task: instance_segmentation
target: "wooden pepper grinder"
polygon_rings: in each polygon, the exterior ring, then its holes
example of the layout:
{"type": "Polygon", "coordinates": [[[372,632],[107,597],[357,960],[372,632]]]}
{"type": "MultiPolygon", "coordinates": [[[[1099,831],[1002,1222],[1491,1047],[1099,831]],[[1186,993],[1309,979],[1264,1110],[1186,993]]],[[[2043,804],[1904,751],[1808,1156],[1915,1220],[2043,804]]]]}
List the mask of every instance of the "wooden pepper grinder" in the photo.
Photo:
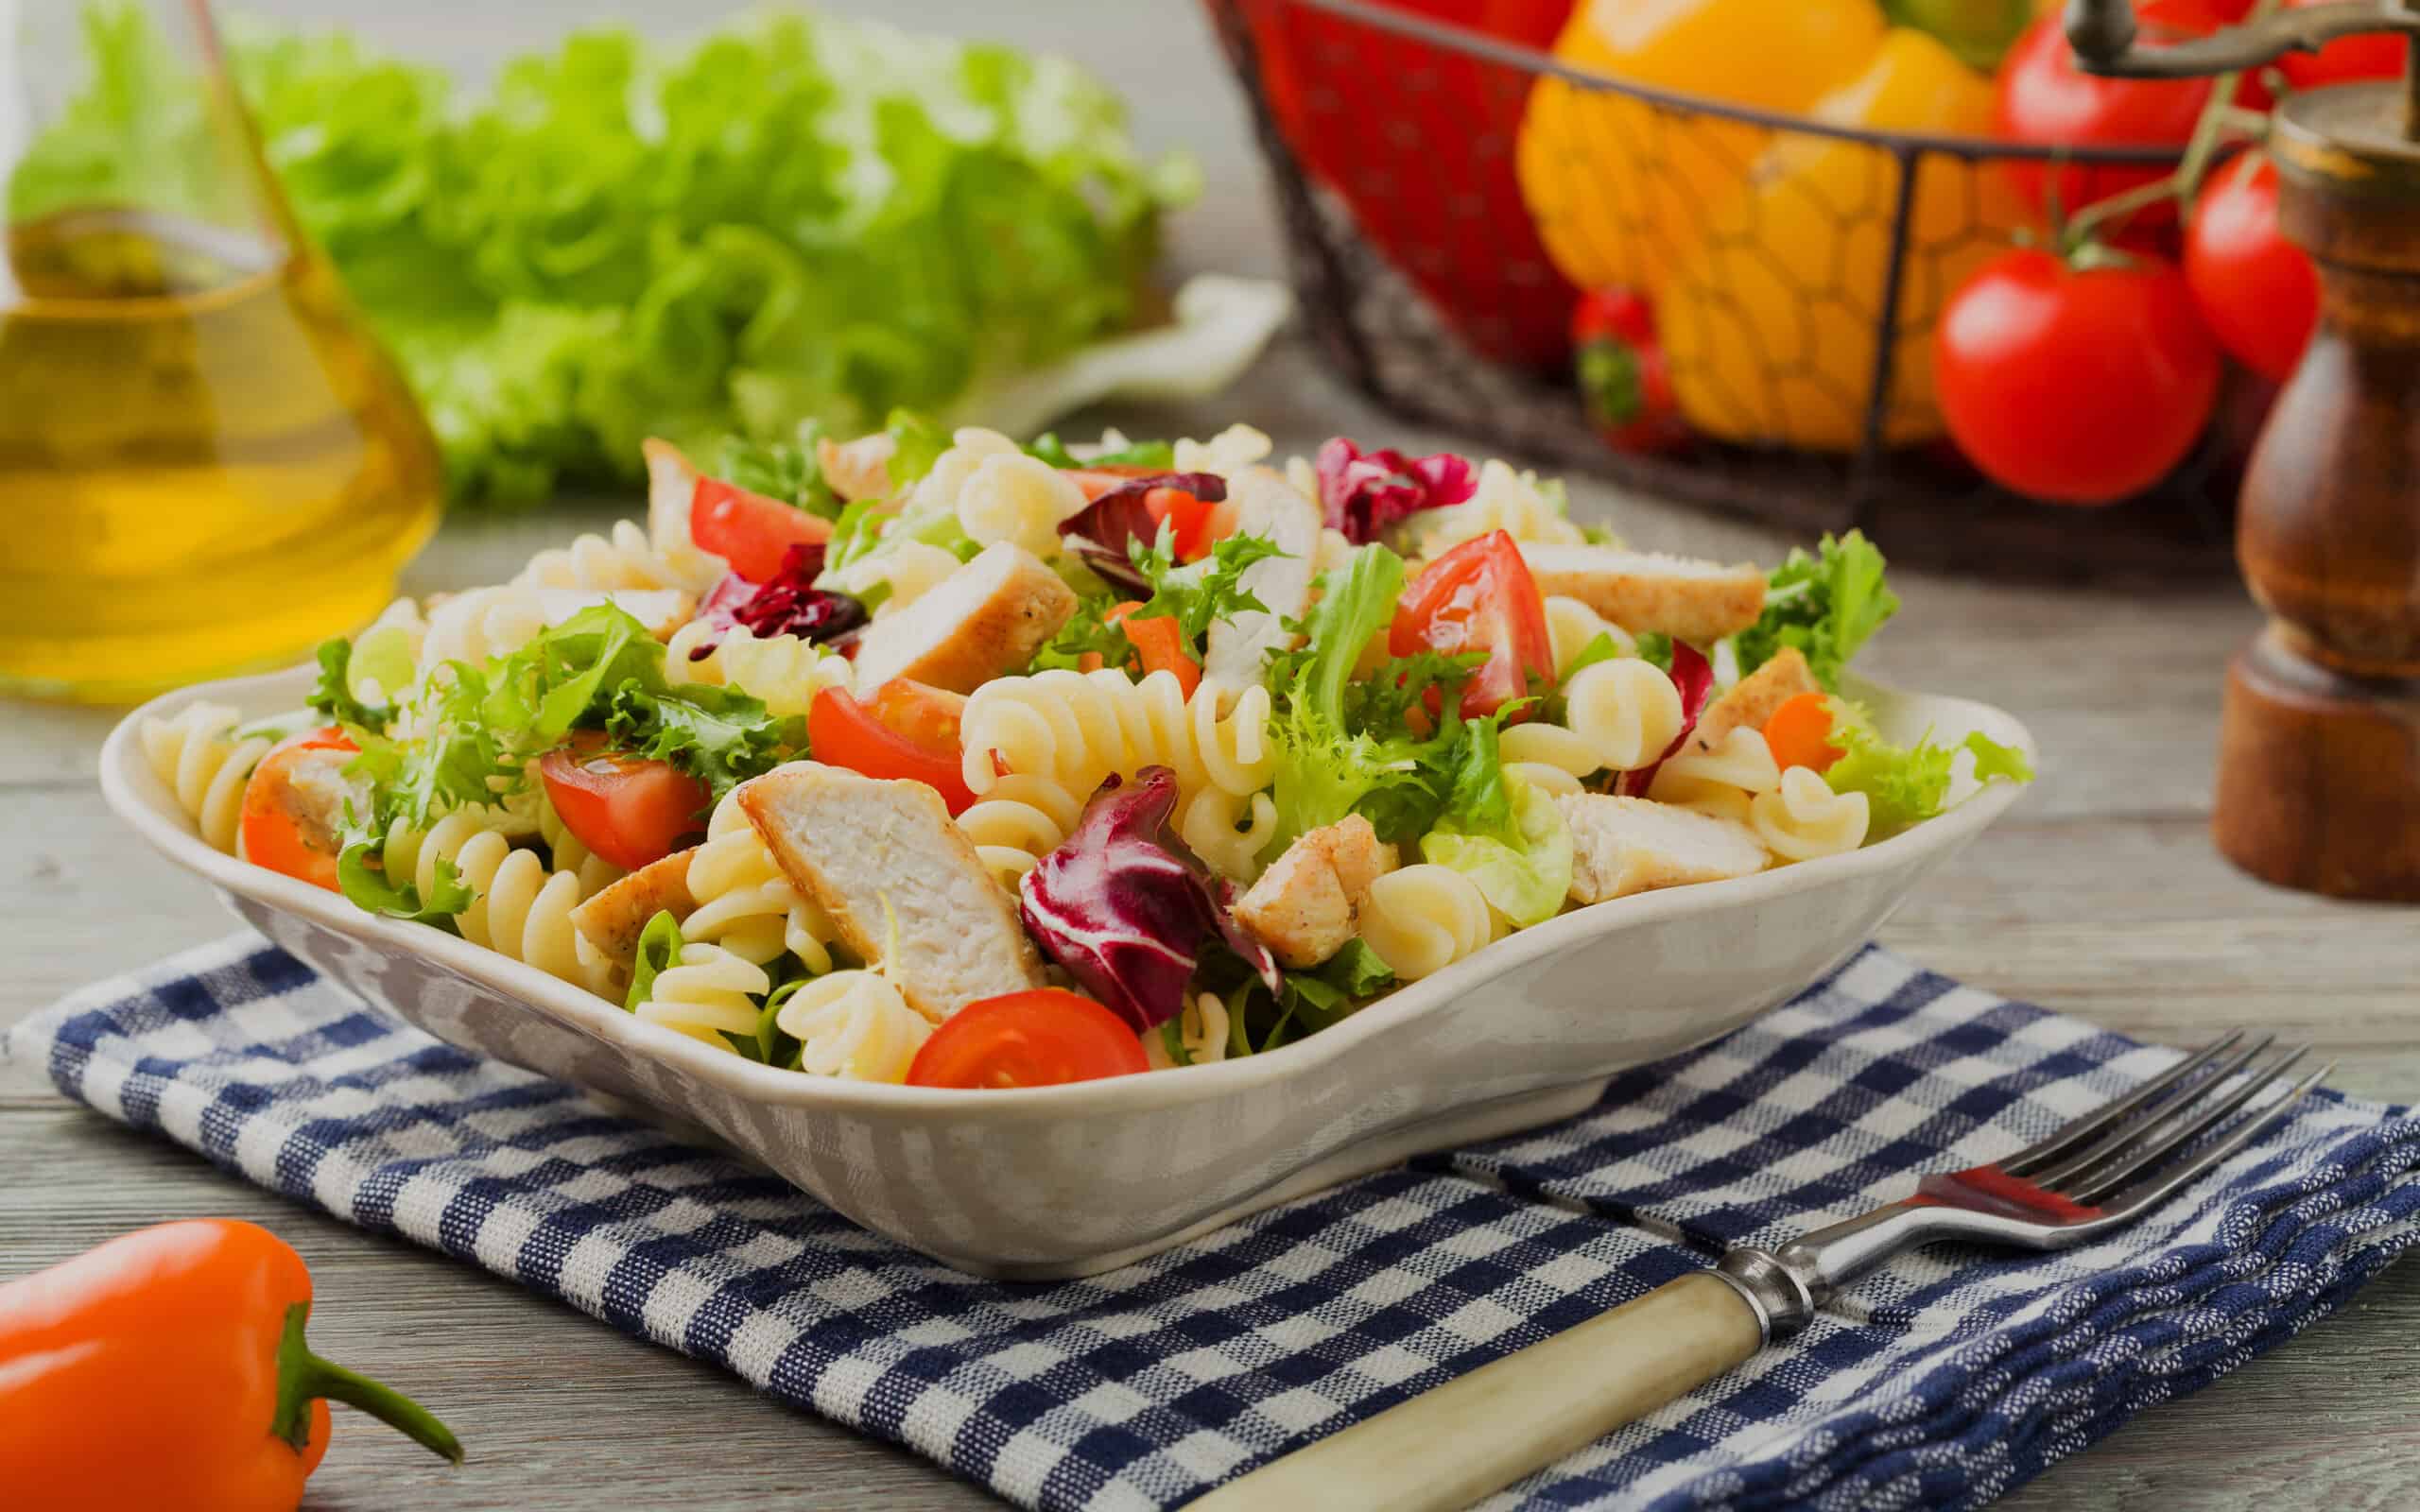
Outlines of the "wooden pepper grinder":
{"type": "MultiPolygon", "coordinates": [[[[2272,622],[2229,666],[2213,833],[2220,850],[2239,867],[2272,883],[2343,897],[2420,902],[2420,44],[2403,80],[2337,85],[2292,95],[2273,114],[2269,148],[2280,172],[2282,230],[2314,259],[2322,286],[2321,320],[2299,367],[2282,390],[2253,454],[2242,488],[2237,548],[2245,581],[2272,622]]],[[[2186,77],[2245,69],[2360,31],[2420,36],[2420,0],[2354,0],[2275,13],[2207,37],[2146,50],[2135,45],[2135,21],[2126,0],[2069,0],[2064,26],[2083,69],[2130,77],[2186,77]]]]}

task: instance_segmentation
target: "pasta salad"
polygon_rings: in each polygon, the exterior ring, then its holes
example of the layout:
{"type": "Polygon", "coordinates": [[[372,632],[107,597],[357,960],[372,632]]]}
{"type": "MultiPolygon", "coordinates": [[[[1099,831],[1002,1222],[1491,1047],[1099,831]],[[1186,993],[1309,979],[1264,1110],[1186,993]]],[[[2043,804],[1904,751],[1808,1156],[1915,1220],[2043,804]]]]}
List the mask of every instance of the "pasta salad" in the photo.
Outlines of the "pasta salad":
{"type": "Polygon", "coordinates": [[[1363,449],[1344,438],[1275,468],[1268,437],[1240,424],[1206,441],[1027,442],[902,418],[857,440],[727,448],[707,472],[650,442],[648,515],[540,554],[509,582],[393,607],[358,635],[324,644],[310,709],[247,724],[205,702],[143,727],[148,761],[209,843],[392,917],[457,933],[722,1052],[808,1074],[959,1088],[1031,1086],[1265,1054],[1566,909],[1833,856],[1923,820],[1988,782],[2030,780],[2022,753],[1984,738],[1893,745],[1841,690],[1842,669],[1897,607],[1875,547],[1854,532],[1765,569],[1638,552],[1568,519],[1560,486],[1498,462],[1363,449]]]}

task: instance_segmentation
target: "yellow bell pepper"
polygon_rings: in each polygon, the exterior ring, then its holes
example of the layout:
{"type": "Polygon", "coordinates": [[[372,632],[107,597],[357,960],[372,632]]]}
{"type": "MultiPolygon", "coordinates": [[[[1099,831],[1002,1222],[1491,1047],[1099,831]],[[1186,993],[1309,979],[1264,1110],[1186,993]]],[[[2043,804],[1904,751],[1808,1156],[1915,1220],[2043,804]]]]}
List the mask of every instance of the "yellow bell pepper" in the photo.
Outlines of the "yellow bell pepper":
{"type": "MultiPolygon", "coordinates": [[[[1522,192],[1551,259],[1582,289],[1627,286],[1653,292],[1664,271],[1702,235],[1705,207],[1740,182],[1772,133],[1753,126],[1544,77],[1534,86],[1516,144],[1516,172],[1522,192]]],[[[1631,84],[1777,112],[1800,113],[1856,77],[1881,44],[1887,26],[1875,0],[1582,0],[1557,39],[1553,55],[1564,63],[1631,84]]]]}
{"type": "MultiPolygon", "coordinates": [[[[1625,284],[1652,295],[1677,401],[1689,424],[1704,435],[1744,443],[1845,452],[1862,443],[1901,166],[1889,151],[1852,141],[1754,128],[1543,80],[1533,91],[1518,150],[1522,187],[1558,267],[1585,288],[1625,284]]],[[[1556,50],[1567,61],[1637,82],[1809,116],[1828,124],[1937,136],[1989,135],[1994,86],[1927,31],[1891,24],[1876,0],[1597,0],[1575,14],[1556,50]]],[[[2000,167],[1927,153],[1921,161],[1898,307],[1900,325],[1883,438],[1897,445],[1940,434],[1929,372],[1929,334],[1942,301],[2027,217],[2000,167]]]]}
{"type": "MultiPolygon", "coordinates": [[[[1687,421],[1702,433],[1731,441],[1846,452],[1861,444],[1878,343],[1891,231],[1903,168],[1885,149],[1839,139],[1792,134],[1772,146],[1748,180],[1709,211],[1707,233],[1672,269],[1656,306],[1676,399],[1687,421]]],[[[1882,439],[1903,445],[1941,434],[1929,361],[1930,335],[1941,305],[1976,267],[2002,250],[2027,214],[1999,164],[1927,153],[1920,160],[1897,306],[1898,330],[1882,439]]],[[[1944,135],[1983,134],[1991,123],[1994,88],[1926,32],[1897,27],[1859,77],[1817,104],[1811,114],[1829,123],[1944,135]]]]}

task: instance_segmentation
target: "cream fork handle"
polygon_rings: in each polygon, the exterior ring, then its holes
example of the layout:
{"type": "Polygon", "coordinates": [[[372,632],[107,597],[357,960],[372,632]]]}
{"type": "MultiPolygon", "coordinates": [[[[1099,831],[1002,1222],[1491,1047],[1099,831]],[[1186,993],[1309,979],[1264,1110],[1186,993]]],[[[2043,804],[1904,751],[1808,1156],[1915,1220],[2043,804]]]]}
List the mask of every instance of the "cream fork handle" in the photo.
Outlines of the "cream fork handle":
{"type": "Polygon", "coordinates": [[[1252,1471],[1189,1504],[1187,1512],[1261,1512],[1265,1509],[1317,1508],[1323,1512],[1443,1512],[1461,1508],[1670,1401],[1749,1359],[1762,1342],[1758,1319],[1744,1297],[1710,1272],[1698,1272],[1498,1360],[1252,1471]]]}

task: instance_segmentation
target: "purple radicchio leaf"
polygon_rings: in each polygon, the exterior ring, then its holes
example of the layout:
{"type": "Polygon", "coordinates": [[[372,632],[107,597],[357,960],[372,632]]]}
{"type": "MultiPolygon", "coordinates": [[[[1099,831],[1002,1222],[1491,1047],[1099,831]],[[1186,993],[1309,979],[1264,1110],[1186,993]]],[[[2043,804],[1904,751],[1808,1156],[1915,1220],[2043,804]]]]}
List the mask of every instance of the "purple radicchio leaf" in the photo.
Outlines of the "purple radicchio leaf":
{"type": "Polygon", "coordinates": [[[1392,524],[1415,512],[1462,504],[1477,491],[1477,475],[1467,460],[1448,453],[1412,459],[1398,450],[1384,449],[1364,453],[1350,439],[1339,436],[1321,445],[1315,464],[1325,524],[1340,531],[1356,545],[1374,541],[1392,524]]]}
{"type": "Polygon", "coordinates": [[[1148,508],[1149,494],[1164,487],[1179,490],[1207,503],[1219,503],[1228,496],[1224,478],[1209,472],[1164,472],[1132,477],[1102,494],[1057,527],[1073,548],[1105,580],[1130,593],[1148,596],[1152,587],[1131,563],[1131,542],[1140,541],[1147,548],[1156,540],[1159,524],[1148,508]]]}
{"type": "Polygon", "coordinates": [[[793,543],[786,549],[779,571],[765,584],[752,583],[735,573],[725,575],[702,598],[694,618],[717,632],[689,651],[691,662],[705,660],[719,643],[721,631],[741,624],[761,639],[788,633],[809,643],[839,644],[854,636],[870,618],[862,602],[850,594],[814,588],[813,582],[822,570],[826,548],[819,543],[793,543]]]}
{"type": "Polygon", "coordinates": [[[1685,643],[1676,638],[1671,643],[1672,664],[1670,677],[1681,696],[1684,714],[1681,730],[1652,763],[1619,776],[1615,791],[1625,796],[1645,796],[1661,765],[1678,753],[1693,732],[1712,695],[1715,678],[1708,659],[1685,643]]]}
{"type": "Polygon", "coordinates": [[[1234,885],[1215,876],[1167,827],[1179,796],[1175,773],[1166,766],[1146,766],[1127,788],[1113,774],[1093,797],[1073,833],[1028,872],[1021,885],[1021,914],[1026,927],[1044,952],[1080,986],[1141,1034],[1180,1015],[1204,947],[1221,938],[1276,991],[1281,981],[1275,961],[1232,918],[1234,885]]]}

